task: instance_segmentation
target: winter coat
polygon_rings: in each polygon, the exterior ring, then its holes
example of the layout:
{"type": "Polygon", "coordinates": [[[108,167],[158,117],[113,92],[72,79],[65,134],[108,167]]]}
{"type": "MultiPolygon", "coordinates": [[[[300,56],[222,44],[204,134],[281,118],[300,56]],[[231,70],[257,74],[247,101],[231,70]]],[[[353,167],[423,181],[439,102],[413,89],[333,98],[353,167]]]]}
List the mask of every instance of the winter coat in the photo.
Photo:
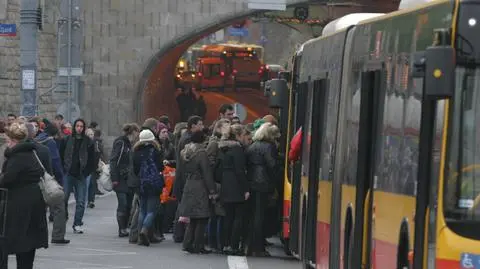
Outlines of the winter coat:
{"type": "Polygon", "coordinates": [[[102,161],[104,157],[104,151],[103,140],[100,138],[94,138],[93,142],[94,152],[94,162],[93,160],[94,171],[98,170],[98,165],[101,159],[102,161]]]}
{"type": "Polygon", "coordinates": [[[274,152],[275,144],[264,141],[256,141],[251,145],[250,145],[246,151],[247,159],[247,177],[250,183],[251,189],[258,192],[272,192],[276,186],[275,182],[277,178],[276,171],[277,167],[276,163],[276,159],[274,152]]]}
{"type": "Polygon", "coordinates": [[[169,138],[160,141],[163,154],[163,160],[168,160],[173,166],[176,162],[175,153],[175,149],[173,144],[169,138]]]}
{"type": "Polygon", "coordinates": [[[217,136],[214,135],[210,136],[208,144],[206,149],[210,167],[213,169],[215,166],[217,160],[218,144],[220,140],[221,139],[217,136]]]}
{"type": "Polygon", "coordinates": [[[60,152],[61,158],[63,162],[64,172],[68,175],[79,177],[79,176],[86,177],[90,175],[93,171],[94,152],[93,144],[90,138],[83,134],[73,134],[65,137],[62,141],[60,152]],[[80,171],[77,171],[74,165],[75,162],[79,162],[80,171]],[[74,159],[78,158],[78,160],[74,159]]]}
{"type": "Polygon", "coordinates": [[[5,160],[4,153],[7,148],[6,134],[0,134],[0,173],[1,171],[1,167],[2,167],[5,160]]]}
{"type": "Polygon", "coordinates": [[[51,158],[52,174],[59,183],[63,185],[63,181],[64,173],[60,156],[59,150],[56,142],[54,138],[50,136],[49,136],[44,132],[43,132],[38,135],[35,139],[36,142],[45,146],[49,149],[50,157],[51,158]]]}
{"type": "Polygon", "coordinates": [[[159,197],[161,193],[164,186],[164,181],[163,176],[155,175],[147,175],[148,178],[145,178],[142,174],[142,168],[147,169],[150,171],[155,170],[159,173],[163,173],[163,166],[161,156],[161,152],[158,144],[150,142],[137,142],[133,149],[133,165],[134,173],[140,180],[140,193],[148,195],[158,196],[159,197]],[[157,166],[155,167],[141,167],[144,165],[150,165],[146,158],[152,158],[152,164],[157,166]],[[158,187],[154,189],[148,189],[144,188],[147,183],[158,187]]]}
{"type": "Polygon", "coordinates": [[[178,164],[181,168],[183,175],[181,175],[185,180],[182,198],[179,207],[180,216],[194,218],[207,218],[211,216],[211,211],[209,195],[216,193],[212,172],[208,165],[207,154],[204,146],[201,144],[190,143],[182,150],[180,163],[178,164]]]}
{"type": "Polygon", "coordinates": [[[297,132],[292,139],[290,144],[290,148],[288,156],[288,160],[291,162],[297,161],[299,159],[302,146],[302,128],[300,128],[297,132]]]}
{"type": "Polygon", "coordinates": [[[48,147],[47,147],[30,139],[26,141],[34,144],[36,153],[45,169],[50,175],[53,175],[53,171],[51,157],[48,147]]]}
{"type": "MultiPolygon", "coordinates": [[[[5,154],[6,160],[3,165],[2,174],[0,174],[0,188],[6,188],[8,191],[7,210],[5,232],[5,242],[6,250],[9,254],[29,252],[33,249],[48,248],[48,229],[46,217],[46,206],[40,188],[38,184],[44,172],[33,153],[35,147],[34,143],[28,142],[22,142],[11,148],[6,150],[5,154]]],[[[3,212],[0,212],[0,223],[3,223],[3,212]]]]}
{"type": "Polygon", "coordinates": [[[118,193],[129,193],[129,187],[127,181],[129,180],[130,170],[132,167],[130,163],[130,155],[132,151],[132,146],[127,136],[120,136],[114,140],[109,162],[110,164],[110,175],[112,182],[118,182],[114,188],[114,191],[118,193]]]}
{"type": "Polygon", "coordinates": [[[223,140],[218,142],[218,159],[221,164],[222,175],[221,178],[221,187],[220,198],[222,202],[241,202],[245,201],[245,193],[250,191],[249,190],[248,182],[246,176],[246,158],[243,147],[238,141],[230,140],[223,140]]]}
{"type": "Polygon", "coordinates": [[[185,147],[186,145],[190,143],[191,139],[191,134],[189,131],[185,131],[187,132],[183,133],[178,143],[176,150],[176,177],[173,188],[173,194],[176,198],[181,200],[181,198],[183,195],[183,190],[185,182],[185,180],[182,176],[182,168],[179,164],[181,160],[181,152],[185,147]]]}

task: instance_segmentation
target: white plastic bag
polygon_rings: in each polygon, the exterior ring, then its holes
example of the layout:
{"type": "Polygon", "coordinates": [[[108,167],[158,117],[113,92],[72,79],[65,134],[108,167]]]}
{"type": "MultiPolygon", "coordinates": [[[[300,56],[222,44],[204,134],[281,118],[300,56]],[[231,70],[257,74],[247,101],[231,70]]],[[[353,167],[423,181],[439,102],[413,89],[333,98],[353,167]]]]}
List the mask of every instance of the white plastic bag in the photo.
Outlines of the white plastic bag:
{"type": "Polygon", "coordinates": [[[110,168],[108,164],[107,164],[102,167],[102,168],[99,179],[97,181],[98,186],[100,191],[104,192],[108,192],[112,191],[113,187],[112,182],[110,178],[110,168]]]}

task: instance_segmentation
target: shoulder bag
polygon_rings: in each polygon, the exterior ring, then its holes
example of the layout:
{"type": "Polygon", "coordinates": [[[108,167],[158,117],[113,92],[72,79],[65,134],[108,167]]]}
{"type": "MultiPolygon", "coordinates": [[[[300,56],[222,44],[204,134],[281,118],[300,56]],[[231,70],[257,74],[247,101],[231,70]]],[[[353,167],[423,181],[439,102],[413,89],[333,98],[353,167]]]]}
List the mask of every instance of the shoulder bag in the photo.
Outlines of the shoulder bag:
{"type": "Polygon", "coordinates": [[[57,205],[63,203],[65,196],[64,191],[61,185],[55,180],[53,176],[48,173],[37,155],[36,151],[33,152],[37,161],[43,169],[44,173],[40,180],[39,184],[44,200],[47,205],[52,206],[57,205]]]}

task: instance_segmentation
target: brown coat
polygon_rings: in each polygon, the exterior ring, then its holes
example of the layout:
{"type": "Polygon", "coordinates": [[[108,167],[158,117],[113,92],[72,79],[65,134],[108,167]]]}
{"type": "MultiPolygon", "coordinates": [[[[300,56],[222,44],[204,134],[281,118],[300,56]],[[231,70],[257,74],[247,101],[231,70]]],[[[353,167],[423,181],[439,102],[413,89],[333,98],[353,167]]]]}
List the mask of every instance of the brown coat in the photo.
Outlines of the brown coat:
{"type": "Polygon", "coordinates": [[[179,209],[180,216],[194,218],[208,218],[211,214],[211,207],[209,195],[215,194],[215,186],[211,169],[209,166],[206,149],[203,144],[199,144],[189,143],[182,151],[180,164],[182,173],[185,180],[186,180],[179,209]]]}

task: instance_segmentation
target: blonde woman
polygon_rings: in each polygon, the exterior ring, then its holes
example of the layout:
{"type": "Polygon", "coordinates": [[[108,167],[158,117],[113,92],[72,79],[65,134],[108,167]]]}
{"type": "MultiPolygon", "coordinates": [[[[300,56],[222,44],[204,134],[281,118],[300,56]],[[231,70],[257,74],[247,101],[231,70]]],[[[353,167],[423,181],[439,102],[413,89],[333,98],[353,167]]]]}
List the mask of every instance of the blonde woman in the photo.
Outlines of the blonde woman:
{"type": "Polygon", "coordinates": [[[250,231],[251,231],[247,255],[258,256],[271,256],[265,249],[264,241],[265,237],[263,231],[264,216],[268,205],[269,196],[273,193],[275,189],[276,171],[277,167],[276,158],[276,141],[280,136],[280,132],[277,126],[267,122],[263,124],[255,133],[253,137],[253,144],[249,146],[246,152],[247,158],[247,178],[250,184],[251,204],[253,212],[253,216],[251,222],[250,231]]]}
{"type": "MultiPolygon", "coordinates": [[[[0,177],[0,188],[4,188],[8,190],[8,196],[6,214],[6,222],[5,231],[1,231],[5,236],[5,241],[2,245],[2,251],[3,257],[0,257],[0,268],[8,268],[8,254],[16,254],[18,268],[33,268],[36,249],[48,247],[48,230],[46,216],[46,206],[40,188],[38,184],[44,173],[40,160],[35,156],[36,147],[34,143],[27,141],[28,130],[24,123],[14,122],[10,126],[6,131],[8,144],[5,154],[6,159],[0,177]]],[[[3,213],[0,220],[3,224],[3,213]]]]}

